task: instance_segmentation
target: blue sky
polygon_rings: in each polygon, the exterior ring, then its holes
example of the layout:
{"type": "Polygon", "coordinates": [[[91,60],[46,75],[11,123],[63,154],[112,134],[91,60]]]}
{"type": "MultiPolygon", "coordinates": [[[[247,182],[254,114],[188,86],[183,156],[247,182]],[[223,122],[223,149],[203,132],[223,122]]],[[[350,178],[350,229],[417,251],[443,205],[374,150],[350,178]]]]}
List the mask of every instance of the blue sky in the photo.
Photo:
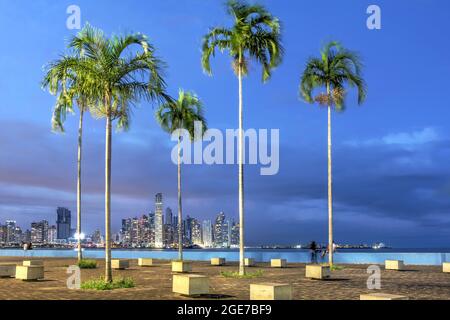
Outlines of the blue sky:
{"type": "MultiPolygon", "coordinates": [[[[373,1],[354,0],[336,1],[265,0],[261,2],[283,22],[284,61],[267,84],[261,84],[259,67],[251,64],[251,75],[244,81],[245,127],[250,128],[280,128],[280,172],[277,176],[261,177],[258,168],[249,167],[246,176],[247,239],[249,244],[278,243],[282,244],[326,240],[326,112],[299,99],[298,86],[301,72],[307,58],[317,54],[322,44],[329,40],[339,40],[347,47],[360,53],[365,63],[364,73],[369,89],[368,99],[363,107],[357,107],[354,94],[349,95],[347,112],[333,117],[336,236],[338,242],[367,242],[383,241],[394,246],[450,247],[450,134],[447,123],[450,115],[447,88],[450,71],[449,44],[445,37],[449,30],[447,21],[450,4],[445,0],[373,1]],[[382,29],[374,31],[366,28],[366,8],[371,4],[380,5],[382,12],[382,29]]],[[[56,206],[67,206],[75,213],[76,134],[77,116],[68,117],[65,136],[50,133],[50,121],[54,98],[40,88],[44,65],[64,52],[66,42],[75,32],[66,28],[66,8],[73,3],[81,8],[82,20],[102,29],[107,33],[141,32],[146,34],[168,66],[166,76],[170,93],[176,95],[179,87],[195,91],[204,102],[210,128],[237,128],[237,83],[227,56],[218,54],[213,63],[213,78],[203,74],[200,63],[201,38],[212,25],[230,25],[222,1],[209,0],[127,1],[43,1],[0,1],[0,31],[2,40],[0,49],[0,222],[12,217],[25,227],[32,221],[43,219],[54,221],[56,206]]],[[[154,209],[153,195],[163,191],[167,205],[176,210],[176,168],[170,160],[171,139],[157,127],[151,104],[143,103],[135,110],[131,131],[113,135],[113,228],[118,231],[120,218],[140,215],[154,209]]],[[[220,210],[237,219],[237,169],[233,166],[192,166],[184,168],[184,213],[202,219],[212,219],[220,210]]],[[[104,121],[88,119],[86,125],[85,145],[83,222],[89,231],[103,227],[104,121]]]]}

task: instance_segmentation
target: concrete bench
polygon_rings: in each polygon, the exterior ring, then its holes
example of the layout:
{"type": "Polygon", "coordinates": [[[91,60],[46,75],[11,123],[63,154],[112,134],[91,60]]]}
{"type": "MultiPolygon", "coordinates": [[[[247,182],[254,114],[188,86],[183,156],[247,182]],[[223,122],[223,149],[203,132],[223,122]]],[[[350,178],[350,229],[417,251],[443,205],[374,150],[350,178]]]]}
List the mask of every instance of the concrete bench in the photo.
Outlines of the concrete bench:
{"type": "Polygon", "coordinates": [[[44,264],[42,260],[27,260],[23,261],[23,266],[43,266],[44,264]]]}
{"type": "Polygon", "coordinates": [[[450,273],[450,262],[445,262],[447,263],[443,263],[443,272],[446,273],[450,273]]]}
{"type": "Polygon", "coordinates": [[[287,260],[285,259],[271,259],[271,267],[274,268],[286,268],[287,266],[287,260]]]}
{"type": "Polygon", "coordinates": [[[143,258],[139,258],[138,261],[138,266],[143,267],[149,267],[154,265],[153,263],[153,259],[143,258]]]}
{"type": "Polygon", "coordinates": [[[214,266],[221,266],[225,265],[226,261],[225,258],[211,258],[211,265],[214,266]]]}
{"type": "Polygon", "coordinates": [[[267,283],[263,284],[250,284],[250,300],[292,300],[292,286],[288,284],[280,284],[267,283]]]}
{"type": "Polygon", "coordinates": [[[124,270],[128,268],[129,268],[130,264],[129,260],[118,259],[115,259],[111,260],[111,268],[117,270],[124,270]]]}
{"type": "Polygon", "coordinates": [[[408,300],[408,298],[404,296],[399,295],[395,295],[382,293],[374,293],[370,294],[364,294],[360,295],[360,300],[408,300]]]}
{"type": "Polygon", "coordinates": [[[33,281],[37,280],[44,279],[44,267],[42,266],[17,266],[16,269],[15,278],[19,280],[29,281],[33,281]]]}
{"type": "Polygon", "coordinates": [[[0,278],[9,277],[15,277],[16,270],[16,266],[18,265],[11,263],[3,263],[5,264],[0,264],[0,278]]]}
{"type": "Polygon", "coordinates": [[[196,296],[200,295],[209,294],[209,278],[205,276],[201,275],[185,274],[175,274],[173,277],[173,293],[176,293],[189,296],[196,296]]]}
{"type": "Polygon", "coordinates": [[[306,268],[305,277],[311,279],[322,280],[330,278],[331,274],[330,268],[329,266],[315,265],[307,265],[306,268]]]}
{"type": "Polygon", "coordinates": [[[386,260],[385,263],[385,269],[388,270],[396,270],[398,271],[403,270],[405,269],[404,262],[401,260],[386,260]]]}
{"type": "Polygon", "coordinates": [[[172,272],[183,273],[187,273],[192,271],[192,267],[191,263],[184,261],[172,261],[172,272]]]}
{"type": "Polygon", "coordinates": [[[252,267],[256,265],[255,260],[252,258],[245,258],[244,263],[246,267],[252,267]]]}

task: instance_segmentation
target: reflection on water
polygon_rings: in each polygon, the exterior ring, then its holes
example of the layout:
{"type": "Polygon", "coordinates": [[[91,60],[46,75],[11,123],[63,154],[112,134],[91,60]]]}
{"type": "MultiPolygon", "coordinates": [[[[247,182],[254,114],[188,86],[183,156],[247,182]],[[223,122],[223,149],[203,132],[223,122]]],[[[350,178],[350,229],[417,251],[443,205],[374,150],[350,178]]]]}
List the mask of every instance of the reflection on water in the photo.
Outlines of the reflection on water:
{"type": "MultiPolygon", "coordinates": [[[[335,258],[335,263],[350,264],[383,264],[385,260],[403,260],[405,264],[420,265],[440,265],[444,262],[450,262],[450,249],[393,249],[371,250],[344,249],[337,252],[335,258]]],[[[246,257],[254,259],[259,262],[268,262],[272,259],[285,259],[289,262],[294,263],[306,263],[310,262],[311,256],[309,250],[303,249],[246,249],[246,257]]],[[[113,249],[112,254],[113,258],[124,259],[153,258],[153,259],[174,260],[178,258],[178,252],[175,250],[154,250],[132,249],[113,249]]],[[[0,256],[8,257],[23,257],[27,258],[36,257],[61,258],[76,258],[76,251],[64,249],[36,249],[29,251],[25,251],[18,249],[0,249],[0,256]]],[[[239,261],[239,251],[235,249],[226,250],[222,249],[208,249],[200,250],[185,250],[185,260],[206,261],[214,257],[220,257],[224,258],[228,261],[239,261]]],[[[84,251],[84,257],[95,259],[99,259],[104,258],[104,250],[100,249],[88,249],[84,251]]]]}

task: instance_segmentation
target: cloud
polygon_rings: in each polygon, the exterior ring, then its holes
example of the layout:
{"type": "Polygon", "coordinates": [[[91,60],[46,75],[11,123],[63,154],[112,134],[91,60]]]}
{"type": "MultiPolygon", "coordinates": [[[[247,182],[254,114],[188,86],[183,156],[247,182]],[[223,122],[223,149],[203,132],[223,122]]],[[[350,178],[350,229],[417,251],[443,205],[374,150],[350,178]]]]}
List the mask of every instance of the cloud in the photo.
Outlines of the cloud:
{"type": "Polygon", "coordinates": [[[440,136],[436,129],[432,127],[426,127],[421,130],[410,132],[403,132],[388,134],[380,138],[377,138],[365,140],[353,140],[344,142],[345,145],[353,147],[367,147],[381,145],[405,148],[409,150],[431,143],[436,142],[441,140],[440,136]]]}

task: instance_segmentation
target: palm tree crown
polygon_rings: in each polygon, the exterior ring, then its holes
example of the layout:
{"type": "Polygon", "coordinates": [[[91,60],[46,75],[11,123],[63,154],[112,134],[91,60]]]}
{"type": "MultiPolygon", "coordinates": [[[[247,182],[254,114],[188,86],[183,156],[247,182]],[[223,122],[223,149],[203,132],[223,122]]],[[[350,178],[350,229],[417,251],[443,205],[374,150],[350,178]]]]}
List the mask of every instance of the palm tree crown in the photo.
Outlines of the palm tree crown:
{"type": "Polygon", "coordinates": [[[200,122],[202,126],[203,132],[205,132],[207,127],[204,115],[202,101],[193,93],[183,91],[185,90],[180,89],[178,98],[176,101],[163,103],[158,109],[156,113],[156,118],[163,130],[171,134],[175,133],[178,130],[183,129],[188,131],[191,139],[194,140],[195,122],[200,122]]]}
{"type": "Polygon", "coordinates": [[[228,50],[233,60],[233,66],[236,74],[239,68],[244,76],[248,73],[248,63],[252,58],[262,65],[262,75],[263,81],[267,81],[271,76],[271,70],[280,64],[283,56],[283,48],[281,42],[281,31],[279,20],[271,15],[262,5],[248,5],[240,1],[230,0],[227,4],[228,13],[234,18],[234,26],[230,28],[213,28],[204,38],[202,52],[202,64],[203,68],[208,74],[212,73],[210,62],[210,57],[215,55],[216,48],[221,51],[228,50]]]}
{"type": "MultiPolygon", "coordinates": [[[[90,84],[89,89],[97,93],[98,99],[90,112],[98,118],[109,117],[113,120],[118,120],[117,127],[126,130],[129,126],[131,107],[136,105],[141,100],[155,101],[170,100],[169,96],[165,93],[166,84],[162,77],[165,64],[154,55],[155,49],[148,41],[146,36],[141,34],[107,37],[99,30],[87,25],[79,34],[72,39],[70,47],[82,57],[82,63],[76,67],[89,74],[90,84]],[[138,45],[143,51],[133,51],[132,45],[138,45]]],[[[69,59],[68,64],[75,64],[74,59],[69,59]]]]}
{"type": "Polygon", "coordinates": [[[367,91],[366,84],[361,74],[362,66],[361,60],[357,54],[344,48],[337,42],[333,41],[325,45],[321,52],[321,58],[310,58],[307,63],[303,74],[301,80],[300,90],[303,97],[309,104],[315,101],[322,105],[335,106],[336,110],[341,111],[345,109],[345,98],[346,94],[345,85],[352,87],[357,87],[358,93],[358,104],[362,104],[365,100],[367,91]],[[320,93],[315,97],[312,96],[315,89],[326,88],[327,93],[320,93]]]}

